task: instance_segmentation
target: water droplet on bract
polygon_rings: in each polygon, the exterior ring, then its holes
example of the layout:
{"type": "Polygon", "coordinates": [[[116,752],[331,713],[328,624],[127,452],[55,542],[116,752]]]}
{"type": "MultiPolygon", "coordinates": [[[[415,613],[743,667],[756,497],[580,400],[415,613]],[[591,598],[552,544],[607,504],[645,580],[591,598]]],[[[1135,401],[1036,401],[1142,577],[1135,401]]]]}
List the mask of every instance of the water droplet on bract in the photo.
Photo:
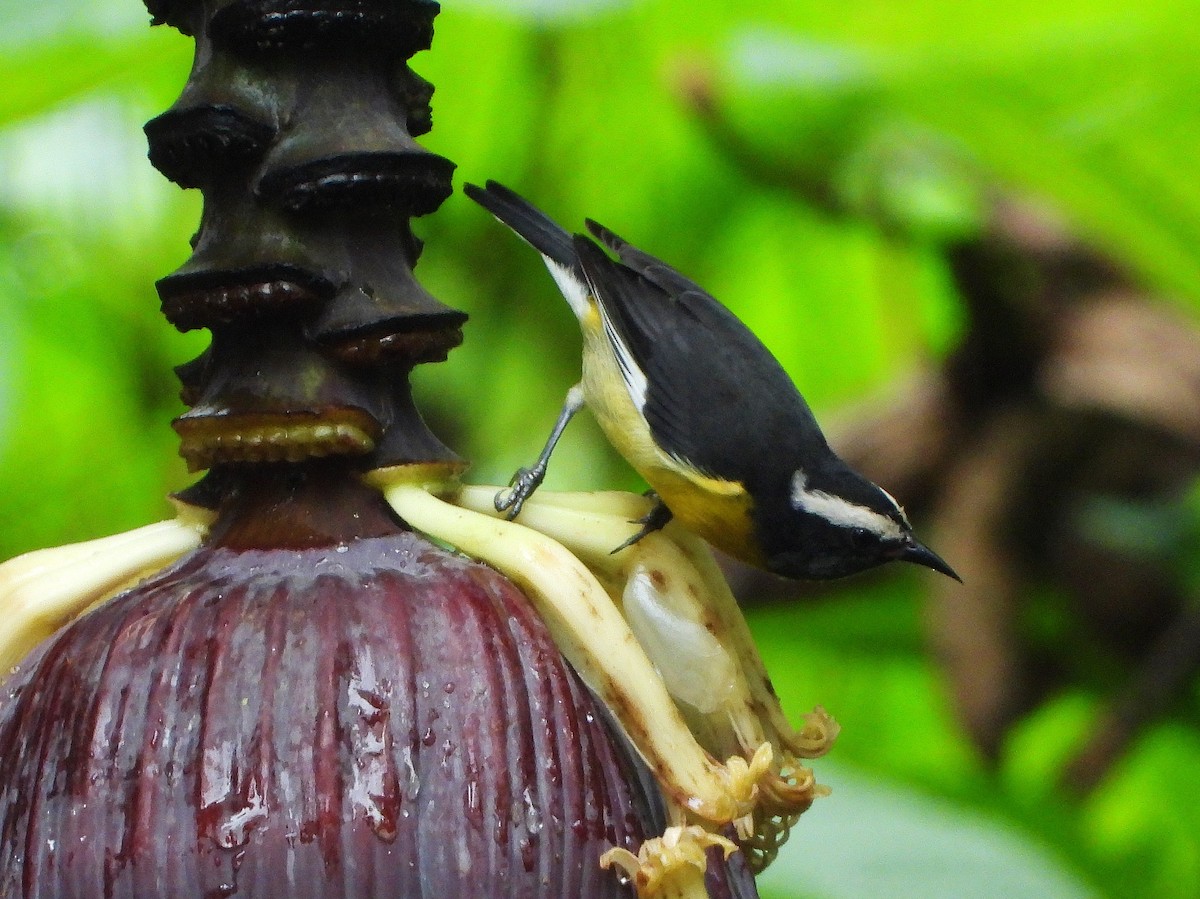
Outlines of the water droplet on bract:
{"type": "MultiPolygon", "coordinates": [[[[406,777],[402,786],[402,797],[409,801],[414,801],[418,796],[421,786],[420,778],[414,766],[411,750],[405,746],[403,757],[406,777]]],[[[402,805],[402,817],[408,817],[408,809],[402,805]]]]}
{"type": "Polygon", "coordinates": [[[339,554],[343,554],[347,552],[349,548],[346,544],[338,544],[335,549],[335,552],[339,554]]]}
{"type": "Polygon", "coordinates": [[[526,787],[523,793],[525,812],[525,822],[527,831],[532,835],[539,834],[543,826],[539,810],[533,800],[529,787],[526,787]]]}
{"type": "Polygon", "coordinates": [[[247,795],[237,800],[220,802],[203,810],[215,816],[211,830],[212,839],[222,848],[233,849],[245,846],[249,839],[250,831],[267,817],[268,813],[264,799],[257,783],[252,781],[247,795]]]}
{"type": "Polygon", "coordinates": [[[520,854],[523,868],[527,872],[533,871],[536,860],[535,851],[532,842],[526,838],[522,838],[518,843],[518,850],[520,854]]]}
{"type": "Polygon", "coordinates": [[[478,827],[482,825],[482,809],[479,794],[478,781],[472,780],[467,784],[466,799],[466,815],[468,819],[474,826],[478,827]]]}

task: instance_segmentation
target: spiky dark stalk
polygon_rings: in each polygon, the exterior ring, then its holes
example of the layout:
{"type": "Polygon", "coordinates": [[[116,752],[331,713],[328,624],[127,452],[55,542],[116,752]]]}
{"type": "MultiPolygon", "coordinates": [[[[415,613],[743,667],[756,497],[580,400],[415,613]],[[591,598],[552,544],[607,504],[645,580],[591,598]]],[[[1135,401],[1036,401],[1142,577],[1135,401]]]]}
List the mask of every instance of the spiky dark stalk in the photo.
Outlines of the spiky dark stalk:
{"type": "Polygon", "coordinates": [[[421,148],[412,137],[431,128],[430,86],[406,65],[408,57],[429,45],[438,4],[419,0],[312,5],[292,2],[151,3],[152,14],[196,39],[196,60],[186,88],[173,107],[146,125],[152,163],[180,186],[202,189],[205,212],[190,260],[157,283],[164,313],[179,329],[211,328],[213,344],[200,358],[178,369],[190,410],[175,421],[184,455],[193,469],[344,455],[360,469],[455,458],[420,423],[407,388],[408,373],[415,364],[441,360],[460,340],[465,315],[443,305],[420,286],[411,272],[422,250],[409,219],[434,211],[451,192],[452,163],[421,148]]]}

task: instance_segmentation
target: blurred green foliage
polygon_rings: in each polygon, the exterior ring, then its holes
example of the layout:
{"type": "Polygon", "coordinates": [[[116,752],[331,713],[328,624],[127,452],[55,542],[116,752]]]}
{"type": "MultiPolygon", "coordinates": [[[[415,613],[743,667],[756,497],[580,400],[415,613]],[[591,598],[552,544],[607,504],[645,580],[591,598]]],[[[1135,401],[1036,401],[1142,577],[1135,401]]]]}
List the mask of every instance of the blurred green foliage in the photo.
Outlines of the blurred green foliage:
{"type": "MultiPolygon", "coordinates": [[[[939,0],[830,4],[793,0],[520,3],[446,0],[433,49],[413,66],[437,85],[435,129],[425,145],[456,160],[464,179],[496,178],[522,191],[570,226],[592,215],[705,284],[765,339],[821,413],[860,396],[952,345],[962,321],[938,242],[976,226],[974,171],[1041,196],[1165,296],[1194,312],[1200,303],[1199,38],[1192,5],[1172,0],[1069,0],[981,5],[939,0]],[[844,215],[832,215],[752,179],[715,148],[681,94],[698,70],[714,78],[733,124],[816,180],[831,185],[844,215]]],[[[203,334],[176,335],[160,317],[152,283],[184,262],[200,199],[169,186],[145,161],[140,124],[173,102],[190,65],[190,42],[171,31],[149,29],[135,0],[74,0],[52,8],[0,2],[0,396],[0,555],[111,533],[169,515],[164,495],[190,482],[167,421],[181,410],[170,368],[200,352],[203,334]]],[[[1055,777],[1101,700],[1079,691],[1057,697],[1015,733],[998,774],[985,771],[954,724],[938,669],[923,651],[918,580],[904,571],[885,583],[842,585],[837,602],[770,609],[754,618],[768,662],[794,715],[820,702],[844,724],[837,760],[972,808],[1024,833],[1101,896],[1200,896],[1200,700],[1147,735],[1094,796],[1077,802],[1056,792],[1055,777]]],[[[459,194],[416,228],[428,244],[417,273],[436,296],[471,313],[466,342],[446,364],[418,372],[418,391],[434,428],[474,463],[475,480],[497,482],[536,452],[578,370],[578,332],[536,257],[459,194]]],[[[551,488],[641,487],[584,416],[568,433],[551,469],[551,488]]],[[[815,895],[803,880],[803,858],[822,854],[800,823],[789,848],[799,874],[794,895],[815,895]]],[[[920,869],[899,871],[888,895],[925,896],[920,869]]],[[[995,895],[963,868],[964,895],[995,895]]]]}

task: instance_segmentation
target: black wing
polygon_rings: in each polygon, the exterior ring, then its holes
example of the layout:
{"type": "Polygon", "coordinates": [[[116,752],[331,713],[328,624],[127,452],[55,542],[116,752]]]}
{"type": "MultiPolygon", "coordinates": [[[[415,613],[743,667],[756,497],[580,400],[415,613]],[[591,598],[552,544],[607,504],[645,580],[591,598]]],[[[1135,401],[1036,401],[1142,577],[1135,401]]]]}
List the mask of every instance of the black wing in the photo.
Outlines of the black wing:
{"type": "Polygon", "coordinates": [[[792,458],[822,451],[826,444],[812,413],[783,368],[755,335],[719,302],[665,263],[635,248],[591,222],[589,228],[621,255],[621,263],[613,260],[591,240],[577,235],[574,249],[594,293],[610,323],[647,379],[644,413],[654,438],[666,451],[710,475],[751,484],[766,456],[792,458]]]}
{"type": "MultiPolygon", "coordinates": [[[[678,295],[688,292],[695,292],[707,295],[702,288],[662,261],[635,247],[609,229],[590,219],[584,220],[591,233],[627,266],[671,295],[678,295]]],[[[720,304],[710,297],[713,303],[720,304]]]]}

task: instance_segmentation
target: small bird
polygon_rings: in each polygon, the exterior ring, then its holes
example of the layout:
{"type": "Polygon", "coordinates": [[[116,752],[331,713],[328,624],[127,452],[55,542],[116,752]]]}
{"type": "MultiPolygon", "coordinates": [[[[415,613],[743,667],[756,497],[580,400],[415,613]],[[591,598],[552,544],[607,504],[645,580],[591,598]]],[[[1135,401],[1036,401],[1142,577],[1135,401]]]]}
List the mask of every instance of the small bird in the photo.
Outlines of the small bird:
{"type": "Polygon", "coordinates": [[[961,580],[947,562],[916,540],[904,511],[888,493],[851,469],[830,448],[805,400],[770,351],[726,308],[691,280],[589,219],[586,227],[617,259],[584,234],[571,235],[524,198],[493,180],[483,187],[467,184],[464,192],[537,250],[580,323],[584,344],[581,382],[571,388],[546,446],[533,466],[519,470],[506,490],[496,495],[496,509],[513,518],[544,478],[549,458],[568,421],[586,403],[612,444],[645,479],[659,499],[639,532],[614,553],[675,518],[686,528],[743,562],[790,578],[827,579],[849,575],[891,561],[909,561],[961,580]]]}

